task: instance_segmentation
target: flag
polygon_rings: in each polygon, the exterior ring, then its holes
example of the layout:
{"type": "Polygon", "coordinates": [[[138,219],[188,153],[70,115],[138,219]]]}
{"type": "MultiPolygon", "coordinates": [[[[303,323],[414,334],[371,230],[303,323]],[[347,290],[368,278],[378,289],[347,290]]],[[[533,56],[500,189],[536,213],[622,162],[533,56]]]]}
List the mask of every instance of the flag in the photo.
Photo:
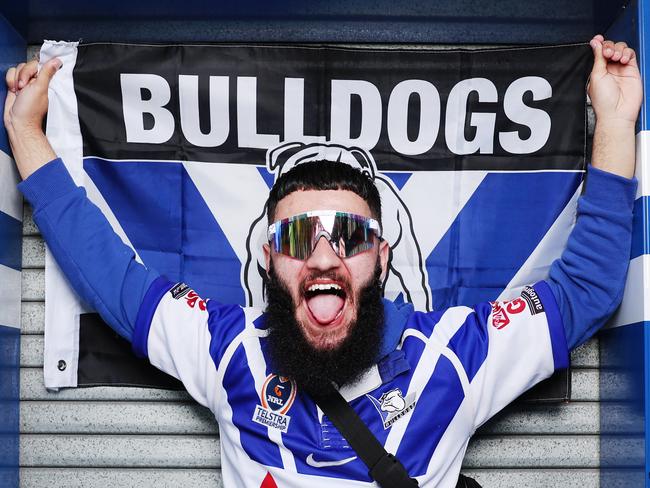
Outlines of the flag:
{"type": "MultiPolygon", "coordinates": [[[[373,178],[382,196],[384,236],[391,245],[391,259],[384,293],[389,299],[412,302],[420,311],[514,296],[526,285],[546,277],[550,263],[560,255],[573,224],[575,206],[585,168],[586,124],[585,87],[591,61],[588,45],[464,50],[403,49],[273,45],[163,45],[87,44],[46,42],[41,49],[41,62],[58,55],[64,65],[51,84],[47,134],[78,184],[83,185],[123,240],[134,249],[139,260],[175,281],[188,282],[200,295],[245,306],[264,304],[264,263],[261,249],[266,233],[265,205],[268,191],[278,177],[302,162],[326,158],[356,167],[373,178]]],[[[180,386],[160,373],[154,380],[92,311],[84,309],[48,253],[46,261],[46,328],[45,375],[47,387],[105,384],[180,386]]],[[[567,374],[550,397],[568,398],[567,374]]]]}

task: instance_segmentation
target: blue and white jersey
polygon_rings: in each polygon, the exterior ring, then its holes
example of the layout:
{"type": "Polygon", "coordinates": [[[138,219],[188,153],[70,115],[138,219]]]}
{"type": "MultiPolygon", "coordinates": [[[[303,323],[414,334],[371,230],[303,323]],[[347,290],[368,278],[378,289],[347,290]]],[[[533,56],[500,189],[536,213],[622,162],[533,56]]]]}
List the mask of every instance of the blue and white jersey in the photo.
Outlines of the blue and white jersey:
{"type": "MultiPolygon", "coordinates": [[[[392,338],[386,354],[359,382],[341,392],[389,452],[394,453],[423,487],[454,487],[468,440],[476,428],[529,387],[568,363],[567,341],[572,348],[590,337],[620,303],[631,248],[632,215],[637,182],[591,168],[586,194],[579,199],[577,222],[560,260],[554,262],[547,280],[525,290],[520,297],[508,302],[483,303],[473,308],[461,307],[430,313],[413,312],[412,308],[385,302],[385,336],[392,338]]],[[[227,487],[373,486],[364,465],[310,399],[288,379],[277,376],[268,365],[265,320],[261,311],[205,301],[183,284],[174,285],[138,263],[101,213],[74,183],[60,160],[53,160],[20,184],[34,208],[34,218],[62,269],[79,294],[122,336],[132,341],[135,349],[159,368],[182,380],[195,399],[211,408],[221,426],[223,480],[227,487]]]]}
{"type": "MultiPolygon", "coordinates": [[[[430,313],[414,312],[411,306],[385,302],[388,329],[400,328],[401,336],[394,350],[369,370],[356,384],[340,389],[345,398],[388,451],[396,455],[422,487],[455,487],[469,439],[477,428],[532,385],[551,375],[554,369],[568,367],[568,353],[561,317],[552,292],[545,282],[539,282],[512,301],[483,303],[474,307],[457,307],[430,313]]],[[[211,409],[220,425],[223,482],[226,487],[289,487],[376,486],[368,475],[368,469],[307,394],[299,390],[293,380],[276,375],[268,363],[265,317],[261,310],[203,300],[185,284],[173,284],[159,277],[149,289],[138,314],[133,344],[138,355],[147,356],[153,365],[181,380],[194,399],[211,409]]]]}

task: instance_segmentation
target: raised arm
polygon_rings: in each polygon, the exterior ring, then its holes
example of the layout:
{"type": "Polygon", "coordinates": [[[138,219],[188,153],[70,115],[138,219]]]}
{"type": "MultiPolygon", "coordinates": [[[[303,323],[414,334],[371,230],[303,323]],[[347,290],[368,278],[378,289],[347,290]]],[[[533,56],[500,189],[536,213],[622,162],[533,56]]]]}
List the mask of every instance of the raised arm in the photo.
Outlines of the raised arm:
{"type": "Polygon", "coordinates": [[[34,208],[34,218],[55,258],[76,291],[120,335],[131,341],[137,314],[144,295],[158,275],[136,262],[133,251],[121,241],[99,209],[88,200],[84,190],[76,186],[62,162],[58,160],[42,129],[43,121],[48,105],[48,84],[61,65],[59,59],[52,59],[39,70],[36,60],[9,69],[6,76],[8,91],[5,103],[4,120],[14,158],[23,181],[20,188],[34,208]]]}
{"type": "Polygon", "coordinates": [[[642,99],[642,85],[634,51],[621,42],[606,41],[600,35],[593,38],[590,43],[594,54],[594,64],[590,79],[589,92],[596,118],[591,167],[587,175],[585,194],[579,200],[577,221],[562,257],[553,264],[548,282],[558,303],[563,320],[568,346],[573,348],[585,341],[600,328],[621,302],[630,255],[632,219],[636,182],[633,178],[635,165],[635,125],[642,99]]]}

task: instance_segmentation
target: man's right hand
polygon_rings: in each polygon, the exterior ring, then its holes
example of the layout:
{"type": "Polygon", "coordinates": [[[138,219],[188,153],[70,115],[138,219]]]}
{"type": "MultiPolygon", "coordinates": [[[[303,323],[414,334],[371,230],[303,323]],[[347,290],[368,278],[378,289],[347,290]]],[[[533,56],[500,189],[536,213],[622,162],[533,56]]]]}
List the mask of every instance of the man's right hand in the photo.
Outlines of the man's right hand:
{"type": "Polygon", "coordinates": [[[54,58],[43,65],[39,72],[38,67],[38,62],[34,60],[9,69],[6,74],[7,93],[4,112],[4,124],[7,131],[12,152],[20,173],[23,179],[51,160],[57,158],[43,132],[42,126],[44,118],[48,108],[48,87],[51,80],[61,66],[61,60],[54,58]]]}

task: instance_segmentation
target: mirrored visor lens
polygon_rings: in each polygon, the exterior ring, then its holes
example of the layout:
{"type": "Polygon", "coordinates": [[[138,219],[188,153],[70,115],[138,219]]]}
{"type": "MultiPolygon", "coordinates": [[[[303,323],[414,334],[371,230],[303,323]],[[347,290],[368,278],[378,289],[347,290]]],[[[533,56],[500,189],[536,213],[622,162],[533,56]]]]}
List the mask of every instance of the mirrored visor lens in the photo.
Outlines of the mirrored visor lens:
{"type": "Polygon", "coordinates": [[[307,259],[317,244],[318,239],[323,236],[327,238],[335,253],[341,257],[350,257],[373,247],[375,236],[379,237],[377,221],[359,215],[337,212],[325,213],[301,214],[272,224],[269,228],[269,241],[275,251],[297,259],[307,259]]]}
{"type": "Polygon", "coordinates": [[[375,231],[369,226],[369,219],[352,214],[343,214],[336,219],[331,234],[331,244],[337,243],[339,247],[339,255],[343,255],[343,257],[350,257],[373,247],[375,231]]]}

